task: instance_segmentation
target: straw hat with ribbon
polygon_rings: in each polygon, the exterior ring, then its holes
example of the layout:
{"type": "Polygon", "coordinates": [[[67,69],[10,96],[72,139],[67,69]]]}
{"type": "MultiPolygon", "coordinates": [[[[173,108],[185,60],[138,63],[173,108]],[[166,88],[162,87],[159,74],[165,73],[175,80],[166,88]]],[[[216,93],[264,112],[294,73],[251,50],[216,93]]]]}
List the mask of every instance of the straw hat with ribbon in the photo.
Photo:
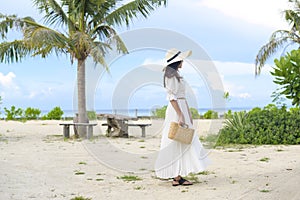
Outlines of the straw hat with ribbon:
{"type": "Polygon", "coordinates": [[[182,52],[175,48],[173,48],[168,50],[165,57],[167,64],[168,65],[175,62],[184,60],[185,58],[189,57],[192,53],[192,51],[190,50],[183,52],[182,52]]]}

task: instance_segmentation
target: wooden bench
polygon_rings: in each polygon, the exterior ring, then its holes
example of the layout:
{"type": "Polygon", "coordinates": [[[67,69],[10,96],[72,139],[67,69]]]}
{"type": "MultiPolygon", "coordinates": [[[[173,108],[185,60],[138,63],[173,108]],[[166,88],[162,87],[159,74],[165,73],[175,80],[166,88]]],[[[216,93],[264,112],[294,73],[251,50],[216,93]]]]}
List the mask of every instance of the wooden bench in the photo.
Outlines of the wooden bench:
{"type": "MultiPolygon", "coordinates": [[[[153,124],[139,124],[135,123],[133,124],[125,124],[128,126],[139,126],[141,128],[142,132],[142,137],[146,137],[146,128],[147,126],[151,126],[153,124]]],[[[108,124],[107,123],[103,123],[102,126],[108,126],[108,124]]],[[[128,132],[127,132],[124,134],[128,136],[128,132]]]]}
{"type": "Polygon", "coordinates": [[[65,138],[69,138],[70,136],[70,126],[83,126],[87,127],[87,136],[86,134],[87,139],[90,139],[93,135],[93,126],[95,126],[98,124],[96,123],[77,123],[71,122],[67,122],[66,123],[62,123],[58,124],[63,126],[63,134],[65,138]]]}

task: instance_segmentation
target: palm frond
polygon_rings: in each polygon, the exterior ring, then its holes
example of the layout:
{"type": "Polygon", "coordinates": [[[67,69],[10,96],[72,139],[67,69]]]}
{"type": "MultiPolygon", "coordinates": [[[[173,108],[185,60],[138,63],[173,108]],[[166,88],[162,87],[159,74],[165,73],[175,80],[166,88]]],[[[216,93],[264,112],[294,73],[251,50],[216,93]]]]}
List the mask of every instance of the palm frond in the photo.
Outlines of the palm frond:
{"type": "Polygon", "coordinates": [[[4,42],[0,43],[0,62],[11,63],[17,62],[21,62],[23,58],[24,58],[31,54],[33,51],[29,45],[23,40],[15,40],[11,42],[4,42]]]}
{"type": "Polygon", "coordinates": [[[277,30],[279,31],[275,31],[271,36],[269,42],[261,47],[256,57],[255,64],[255,75],[259,75],[261,71],[261,69],[264,65],[268,58],[278,51],[278,49],[282,48],[284,44],[288,43],[289,41],[293,43],[294,42],[299,42],[299,36],[296,34],[292,32],[285,30],[277,30]]]}
{"type": "Polygon", "coordinates": [[[68,46],[67,45],[68,38],[66,37],[61,33],[49,28],[37,23],[34,21],[30,19],[23,19],[23,20],[27,25],[23,30],[24,37],[24,41],[25,41],[30,45],[32,49],[35,49],[33,56],[38,55],[42,55],[40,56],[45,57],[48,55],[54,50],[56,53],[61,52],[65,52],[65,50],[68,46]]]}
{"type": "Polygon", "coordinates": [[[156,10],[154,9],[162,5],[166,5],[167,0],[135,0],[133,1],[128,3],[116,9],[105,17],[105,22],[109,24],[110,25],[116,25],[121,26],[124,22],[128,27],[129,25],[131,20],[140,16],[142,16],[145,18],[147,18],[151,11],[156,10]]]}
{"type": "Polygon", "coordinates": [[[122,39],[121,39],[119,35],[114,35],[111,39],[116,43],[117,51],[123,53],[128,53],[128,51],[125,44],[122,39]]]}
{"type": "Polygon", "coordinates": [[[15,28],[19,30],[21,29],[24,24],[20,22],[23,21],[15,15],[6,15],[0,14],[0,31],[1,37],[2,39],[6,39],[7,34],[9,30],[15,28]]]}
{"type": "Polygon", "coordinates": [[[106,43],[100,42],[95,42],[92,44],[94,44],[91,50],[90,54],[93,59],[95,63],[99,63],[108,71],[109,71],[109,67],[106,62],[105,59],[105,55],[108,50],[112,48],[106,43]]]}
{"type": "Polygon", "coordinates": [[[51,25],[57,24],[56,25],[58,26],[62,24],[68,26],[68,28],[72,31],[76,30],[75,29],[75,23],[69,18],[67,14],[64,10],[63,8],[65,0],[60,1],[63,3],[59,4],[56,0],[33,0],[34,4],[40,11],[41,12],[45,12],[45,17],[44,15],[45,23],[51,25]]]}

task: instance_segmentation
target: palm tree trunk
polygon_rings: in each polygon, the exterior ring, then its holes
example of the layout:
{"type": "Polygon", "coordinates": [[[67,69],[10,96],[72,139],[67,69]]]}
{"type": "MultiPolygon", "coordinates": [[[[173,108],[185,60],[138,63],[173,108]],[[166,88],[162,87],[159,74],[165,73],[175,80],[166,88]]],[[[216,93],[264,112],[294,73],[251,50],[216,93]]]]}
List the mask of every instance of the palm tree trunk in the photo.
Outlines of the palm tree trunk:
{"type": "MultiPolygon", "coordinates": [[[[78,60],[77,75],[77,81],[78,99],[78,122],[81,123],[87,123],[88,121],[86,107],[86,93],[85,74],[85,60],[78,60]]],[[[78,129],[78,133],[81,138],[86,138],[86,127],[84,126],[79,126],[78,129]]]]}

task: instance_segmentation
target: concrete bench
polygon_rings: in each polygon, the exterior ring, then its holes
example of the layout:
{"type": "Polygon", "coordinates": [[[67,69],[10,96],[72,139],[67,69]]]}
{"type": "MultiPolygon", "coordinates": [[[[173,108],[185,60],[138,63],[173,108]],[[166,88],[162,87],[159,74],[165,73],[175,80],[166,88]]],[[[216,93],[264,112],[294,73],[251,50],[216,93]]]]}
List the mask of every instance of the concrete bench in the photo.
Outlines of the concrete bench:
{"type": "MultiPolygon", "coordinates": [[[[146,128],[147,126],[151,126],[153,124],[140,124],[134,123],[136,124],[125,124],[128,126],[126,127],[131,126],[139,126],[141,128],[142,132],[142,137],[146,137],[146,128]]],[[[108,124],[107,123],[103,123],[102,126],[108,126],[108,124]]],[[[125,133],[125,136],[127,134],[128,136],[128,133],[125,133]]],[[[128,132],[128,129],[127,130],[128,132]]]]}
{"type": "Polygon", "coordinates": [[[87,127],[87,139],[90,139],[93,135],[93,126],[95,126],[98,124],[96,123],[81,123],[68,122],[64,123],[62,123],[58,124],[63,126],[63,134],[65,138],[69,138],[70,136],[70,126],[83,126],[87,127]]]}
{"type": "Polygon", "coordinates": [[[128,126],[139,126],[141,128],[142,132],[142,137],[146,137],[146,129],[144,129],[148,126],[151,126],[151,124],[128,124],[128,126]]]}

